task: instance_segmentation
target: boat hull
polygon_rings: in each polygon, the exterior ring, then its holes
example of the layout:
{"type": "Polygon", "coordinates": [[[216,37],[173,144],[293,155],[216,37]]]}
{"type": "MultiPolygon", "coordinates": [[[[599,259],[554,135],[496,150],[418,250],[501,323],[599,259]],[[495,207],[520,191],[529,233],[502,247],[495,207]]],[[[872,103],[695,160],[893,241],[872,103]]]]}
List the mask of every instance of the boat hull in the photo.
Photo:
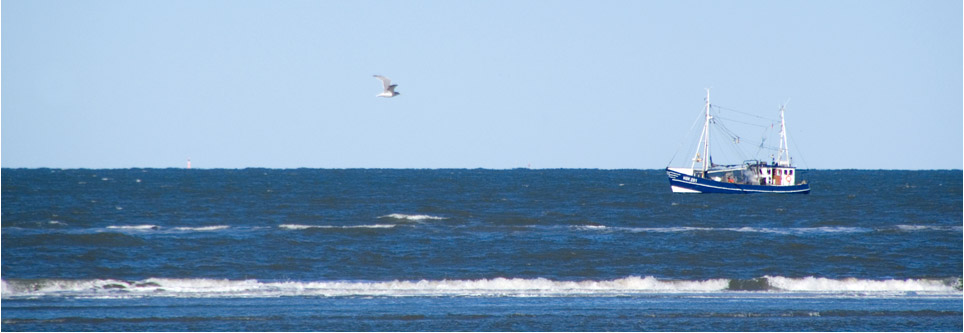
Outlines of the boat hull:
{"type": "Polygon", "coordinates": [[[753,193],[767,193],[808,194],[810,190],[809,184],[803,184],[783,186],[752,185],[720,182],[709,179],[692,176],[683,172],[667,168],[666,170],[672,190],[676,193],[738,193],[742,194],[753,193]]]}

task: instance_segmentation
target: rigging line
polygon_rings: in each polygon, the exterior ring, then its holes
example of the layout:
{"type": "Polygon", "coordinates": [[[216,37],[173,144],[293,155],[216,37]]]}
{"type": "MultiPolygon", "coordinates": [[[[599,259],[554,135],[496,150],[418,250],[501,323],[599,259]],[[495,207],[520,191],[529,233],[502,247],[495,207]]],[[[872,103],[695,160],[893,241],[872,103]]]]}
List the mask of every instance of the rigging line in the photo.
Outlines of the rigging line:
{"type": "Polygon", "coordinates": [[[684,133],[684,137],[679,143],[671,159],[667,164],[667,167],[669,167],[675,159],[675,157],[678,153],[683,144],[689,136],[693,130],[695,128],[696,124],[700,122],[700,119],[703,115],[703,108],[701,108],[700,116],[697,117],[694,122],[686,133],[684,133]]]}
{"type": "Polygon", "coordinates": [[[733,140],[737,140],[741,137],[735,133],[727,127],[722,123],[718,122],[716,122],[712,123],[718,127],[720,131],[728,136],[733,140]]]}
{"type": "Polygon", "coordinates": [[[764,132],[759,145],[758,154],[759,150],[778,151],[780,148],[771,144],[767,144],[771,139],[775,139],[779,142],[779,138],[774,138],[770,132],[771,128],[764,131],[764,132]]]}
{"type": "Polygon", "coordinates": [[[723,158],[736,156],[742,160],[746,160],[746,153],[741,146],[740,137],[727,128],[723,123],[713,122],[713,128],[718,134],[722,134],[729,137],[732,141],[730,143],[722,146],[726,146],[726,148],[722,150],[718,147],[722,145],[717,145],[716,152],[722,152],[726,151],[728,155],[723,158]]]}
{"type": "Polygon", "coordinates": [[[747,154],[744,148],[747,144],[741,137],[737,136],[735,139],[734,143],[732,146],[732,148],[737,154],[740,158],[740,161],[743,161],[747,159],[747,154]]]}
{"type": "Polygon", "coordinates": [[[743,137],[727,127],[724,122],[714,122],[714,124],[718,129],[729,137],[736,144],[746,144],[743,139],[743,137]]]}
{"type": "Polygon", "coordinates": [[[758,150],[754,155],[754,157],[760,160],[765,160],[769,158],[773,158],[775,154],[779,151],[779,148],[774,146],[768,146],[760,145],[758,150]]]}
{"type": "Polygon", "coordinates": [[[724,120],[731,122],[739,123],[751,126],[761,127],[762,128],[771,126],[773,124],[762,125],[746,122],[738,120],[732,118],[728,118],[719,116],[715,116],[715,119],[716,118],[724,120]]]}
{"type": "Polygon", "coordinates": [[[732,144],[730,145],[726,145],[730,147],[729,148],[731,156],[733,156],[738,157],[740,161],[746,160],[746,154],[742,149],[740,144],[732,144]]]}
{"type": "Polygon", "coordinates": [[[758,145],[757,149],[753,156],[756,158],[760,156],[760,154],[763,149],[766,142],[766,138],[763,138],[762,142],[758,145]]]}
{"type": "MultiPolygon", "coordinates": [[[[799,156],[805,166],[804,170],[805,169],[809,169],[809,166],[802,152],[798,147],[795,140],[790,144],[793,144],[797,155],[799,156]]],[[[789,131],[787,131],[787,135],[789,136],[789,131]]]]}
{"type": "Polygon", "coordinates": [[[754,114],[739,110],[721,106],[714,104],[712,106],[717,108],[723,110],[731,111],[743,114],[748,116],[766,120],[772,122],[777,120],[769,118],[768,118],[754,114]]]}
{"type": "MultiPolygon", "coordinates": [[[[771,152],[779,150],[779,148],[771,145],[767,145],[767,142],[773,139],[779,140],[778,136],[777,138],[773,137],[773,136],[777,135],[773,132],[776,131],[775,124],[771,124],[770,126],[766,126],[762,132],[760,142],[757,150],[754,156],[759,158],[761,153],[764,150],[771,152]]],[[[768,157],[767,155],[763,157],[768,157]]]]}

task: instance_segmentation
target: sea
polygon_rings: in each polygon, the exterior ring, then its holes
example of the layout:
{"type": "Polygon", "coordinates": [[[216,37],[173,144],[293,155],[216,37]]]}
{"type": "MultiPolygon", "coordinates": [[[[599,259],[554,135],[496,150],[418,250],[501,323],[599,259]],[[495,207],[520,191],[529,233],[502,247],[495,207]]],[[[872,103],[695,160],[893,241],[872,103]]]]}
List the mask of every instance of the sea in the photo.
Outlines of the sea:
{"type": "Polygon", "coordinates": [[[2,171],[2,272],[2,331],[962,331],[962,243],[962,170],[799,170],[797,178],[811,183],[811,194],[672,194],[664,170],[507,169],[10,169],[2,171]]]}

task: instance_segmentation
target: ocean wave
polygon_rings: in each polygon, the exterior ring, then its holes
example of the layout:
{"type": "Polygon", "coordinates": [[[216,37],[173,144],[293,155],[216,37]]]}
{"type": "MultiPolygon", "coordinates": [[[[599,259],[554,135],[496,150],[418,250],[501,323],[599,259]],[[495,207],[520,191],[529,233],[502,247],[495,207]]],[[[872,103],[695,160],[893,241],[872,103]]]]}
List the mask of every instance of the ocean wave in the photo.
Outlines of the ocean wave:
{"type": "Polygon", "coordinates": [[[413,215],[394,213],[387,215],[381,216],[378,218],[388,218],[395,219],[416,221],[431,220],[444,220],[448,218],[428,215],[413,215]]]}
{"type": "Polygon", "coordinates": [[[139,281],[127,281],[115,279],[66,280],[62,279],[8,279],[2,281],[2,298],[66,297],[98,298],[176,297],[189,298],[223,297],[232,298],[302,296],[335,297],[347,296],[426,297],[449,296],[453,297],[472,296],[497,297],[558,297],[562,296],[607,297],[646,294],[712,294],[742,292],[763,293],[758,295],[806,294],[810,293],[857,297],[881,295],[890,296],[916,296],[921,295],[961,297],[961,280],[956,278],[941,279],[872,280],[864,279],[832,279],[815,277],[793,278],[770,276],[754,279],[663,280],[650,276],[632,276],[613,280],[561,281],[542,278],[498,278],[473,280],[361,281],[288,281],[276,282],[253,280],[152,278],[139,281]]]}
{"type": "Polygon", "coordinates": [[[873,229],[857,227],[810,227],[788,228],[763,228],[743,227],[741,228],[728,228],[725,230],[740,232],[763,233],[786,234],[806,234],[829,233],[864,233],[873,231],[873,229]]]}
{"type": "Polygon", "coordinates": [[[738,227],[725,228],[705,227],[689,227],[685,226],[677,227],[609,227],[602,225],[585,225],[575,227],[580,230],[593,230],[614,231],[638,233],[670,233],[693,232],[730,232],[753,233],[760,233],[792,235],[832,233],[859,233],[872,232],[873,229],[854,227],[809,227],[787,228],[738,227]]]}
{"type": "Polygon", "coordinates": [[[923,225],[895,225],[896,228],[901,231],[955,231],[959,232],[964,230],[961,226],[945,226],[923,225]]]}
{"type": "Polygon", "coordinates": [[[927,279],[911,279],[899,280],[895,279],[883,280],[869,280],[852,278],[842,279],[832,279],[815,277],[795,278],[765,276],[766,281],[774,290],[800,292],[948,292],[961,290],[961,281],[952,279],[939,280],[927,279]]]}
{"type": "Polygon", "coordinates": [[[230,227],[226,225],[213,225],[215,226],[193,227],[177,227],[173,228],[174,230],[183,231],[214,231],[227,229],[230,227]]]}
{"type": "Polygon", "coordinates": [[[664,227],[642,228],[632,228],[629,227],[625,228],[613,228],[621,231],[637,232],[642,233],[644,232],[661,233],[692,232],[695,231],[703,231],[726,230],[724,229],[707,228],[699,227],[664,227]]]}
{"type": "Polygon", "coordinates": [[[289,224],[282,224],[277,227],[284,229],[294,230],[317,229],[376,229],[393,228],[397,226],[393,224],[384,224],[362,225],[335,226],[331,225],[311,225],[289,224]]]}
{"type": "Polygon", "coordinates": [[[599,225],[591,224],[589,225],[583,225],[575,226],[574,228],[578,230],[606,230],[610,228],[604,225],[599,225]]]}
{"type": "Polygon", "coordinates": [[[147,224],[143,224],[145,225],[136,225],[108,226],[107,229],[133,230],[156,230],[160,228],[159,226],[155,225],[147,224]]]}

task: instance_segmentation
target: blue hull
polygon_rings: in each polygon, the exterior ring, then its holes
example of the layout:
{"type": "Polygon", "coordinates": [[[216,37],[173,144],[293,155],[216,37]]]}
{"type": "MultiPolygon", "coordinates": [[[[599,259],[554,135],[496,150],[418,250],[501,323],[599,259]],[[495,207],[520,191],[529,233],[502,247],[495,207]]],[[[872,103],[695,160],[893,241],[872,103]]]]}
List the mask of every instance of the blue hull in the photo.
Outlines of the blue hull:
{"type": "Polygon", "coordinates": [[[808,194],[810,190],[809,184],[804,184],[785,186],[777,186],[755,185],[720,182],[708,179],[685,175],[667,168],[667,173],[671,187],[677,187],[688,191],[702,193],[787,193],[808,194]]]}

